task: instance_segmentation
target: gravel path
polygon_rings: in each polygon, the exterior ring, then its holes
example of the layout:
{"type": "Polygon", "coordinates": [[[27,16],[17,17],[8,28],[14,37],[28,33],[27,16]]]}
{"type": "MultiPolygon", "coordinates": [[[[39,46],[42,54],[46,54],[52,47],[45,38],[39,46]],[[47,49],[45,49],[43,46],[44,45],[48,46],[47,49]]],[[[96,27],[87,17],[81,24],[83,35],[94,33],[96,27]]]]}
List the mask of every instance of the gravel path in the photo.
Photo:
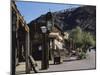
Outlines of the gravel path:
{"type": "Polygon", "coordinates": [[[50,65],[49,69],[47,70],[42,70],[39,72],[45,72],[58,71],[62,71],[67,70],[65,71],[72,70],[77,70],[90,69],[95,69],[96,68],[95,61],[95,51],[90,51],[92,52],[88,52],[87,55],[88,55],[86,59],[81,60],[77,60],[73,61],[63,62],[62,64],[58,65],[50,65]]]}

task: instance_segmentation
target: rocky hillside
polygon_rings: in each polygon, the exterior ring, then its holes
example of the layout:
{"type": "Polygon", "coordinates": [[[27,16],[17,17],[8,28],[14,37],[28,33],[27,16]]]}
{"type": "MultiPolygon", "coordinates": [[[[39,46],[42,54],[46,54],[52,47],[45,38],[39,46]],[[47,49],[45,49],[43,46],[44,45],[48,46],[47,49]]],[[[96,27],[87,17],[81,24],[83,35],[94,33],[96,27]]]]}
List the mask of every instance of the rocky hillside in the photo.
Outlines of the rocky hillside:
{"type": "MultiPolygon", "coordinates": [[[[95,35],[96,31],[96,7],[94,6],[82,6],[80,7],[71,9],[67,9],[56,12],[51,13],[55,16],[53,16],[54,18],[55,24],[56,22],[58,26],[59,25],[60,28],[64,31],[68,31],[76,27],[76,26],[80,26],[84,31],[88,31],[95,35]]],[[[35,20],[30,22],[29,25],[30,25],[34,22],[45,22],[45,15],[42,15],[35,20]]]]}

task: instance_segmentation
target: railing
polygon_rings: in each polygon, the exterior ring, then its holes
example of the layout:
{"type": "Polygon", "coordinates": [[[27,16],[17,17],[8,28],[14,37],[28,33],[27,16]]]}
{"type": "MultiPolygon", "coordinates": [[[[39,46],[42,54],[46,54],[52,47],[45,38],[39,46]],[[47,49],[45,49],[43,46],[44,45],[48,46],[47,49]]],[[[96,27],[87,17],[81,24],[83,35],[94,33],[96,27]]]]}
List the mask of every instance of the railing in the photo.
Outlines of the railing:
{"type": "Polygon", "coordinates": [[[29,56],[29,60],[30,60],[31,67],[36,74],[39,70],[37,63],[35,61],[32,56],[29,56]]]}

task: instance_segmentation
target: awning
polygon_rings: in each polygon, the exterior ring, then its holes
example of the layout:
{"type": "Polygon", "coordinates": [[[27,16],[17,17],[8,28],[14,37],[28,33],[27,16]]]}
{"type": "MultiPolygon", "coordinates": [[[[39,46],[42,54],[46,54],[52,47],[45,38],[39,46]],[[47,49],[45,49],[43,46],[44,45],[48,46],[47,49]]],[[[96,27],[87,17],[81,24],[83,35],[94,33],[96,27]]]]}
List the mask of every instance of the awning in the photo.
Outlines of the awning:
{"type": "Polygon", "coordinates": [[[51,32],[49,35],[49,37],[54,37],[60,40],[64,40],[63,39],[59,34],[60,33],[55,33],[51,32]]]}

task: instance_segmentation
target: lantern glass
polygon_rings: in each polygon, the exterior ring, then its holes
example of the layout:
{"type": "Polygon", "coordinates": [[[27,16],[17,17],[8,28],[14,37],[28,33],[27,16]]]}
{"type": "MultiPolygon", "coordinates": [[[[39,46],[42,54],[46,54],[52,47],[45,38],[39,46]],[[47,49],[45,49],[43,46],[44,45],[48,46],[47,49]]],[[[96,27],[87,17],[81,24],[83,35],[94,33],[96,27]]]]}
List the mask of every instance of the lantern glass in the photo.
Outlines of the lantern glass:
{"type": "Polygon", "coordinates": [[[46,33],[47,31],[47,27],[45,26],[43,26],[41,27],[42,33],[46,33]]]}
{"type": "Polygon", "coordinates": [[[52,26],[52,22],[51,21],[47,21],[47,26],[48,30],[51,30],[52,26]]]}

